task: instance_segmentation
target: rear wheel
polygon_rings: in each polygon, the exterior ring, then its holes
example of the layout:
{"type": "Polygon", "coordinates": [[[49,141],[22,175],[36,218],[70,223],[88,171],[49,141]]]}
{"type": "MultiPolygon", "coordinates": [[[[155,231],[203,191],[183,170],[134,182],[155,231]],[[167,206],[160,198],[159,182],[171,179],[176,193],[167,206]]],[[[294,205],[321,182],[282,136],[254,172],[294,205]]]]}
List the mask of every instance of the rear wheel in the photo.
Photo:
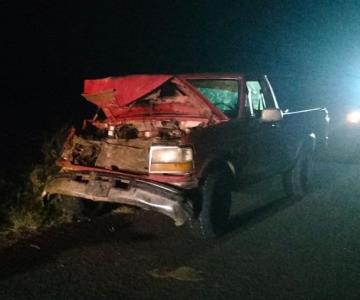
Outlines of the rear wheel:
{"type": "Polygon", "coordinates": [[[200,189],[201,199],[201,209],[198,218],[194,220],[192,226],[196,235],[204,239],[208,239],[215,238],[224,233],[228,224],[231,205],[230,175],[224,170],[215,170],[206,177],[200,189]]]}
{"type": "Polygon", "coordinates": [[[299,197],[303,197],[310,190],[313,170],[313,151],[307,151],[300,154],[295,164],[289,171],[285,172],[283,176],[283,180],[285,192],[288,196],[299,197]]]}

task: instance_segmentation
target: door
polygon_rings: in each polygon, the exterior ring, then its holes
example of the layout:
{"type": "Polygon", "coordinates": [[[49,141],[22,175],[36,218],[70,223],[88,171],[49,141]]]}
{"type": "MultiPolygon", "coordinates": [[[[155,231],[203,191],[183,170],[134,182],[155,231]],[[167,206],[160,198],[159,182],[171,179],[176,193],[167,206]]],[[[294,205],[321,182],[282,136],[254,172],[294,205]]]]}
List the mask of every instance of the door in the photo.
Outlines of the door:
{"type": "Polygon", "coordinates": [[[262,179],[262,178],[276,174],[284,170],[288,164],[286,152],[287,149],[281,134],[281,121],[271,122],[266,122],[262,121],[261,116],[263,109],[278,108],[277,102],[271,87],[266,77],[261,78],[245,78],[245,111],[246,117],[245,134],[246,142],[242,144],[245,145],[246,161],[239,162],[243,164],[243,173],[249,181],[262,179]]]}

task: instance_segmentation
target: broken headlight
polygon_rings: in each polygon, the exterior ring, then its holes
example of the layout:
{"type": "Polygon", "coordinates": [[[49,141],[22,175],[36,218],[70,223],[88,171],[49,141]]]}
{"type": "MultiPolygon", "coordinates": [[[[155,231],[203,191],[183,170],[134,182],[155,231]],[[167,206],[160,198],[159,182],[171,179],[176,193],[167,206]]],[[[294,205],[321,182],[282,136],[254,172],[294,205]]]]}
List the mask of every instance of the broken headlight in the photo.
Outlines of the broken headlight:
{"type": "Polygon", "coordinates": [[[182,174],[189,173],[193,168],[193,151],[191,147],[164,146],[152,146],[150,149],[150,162],[149,173],[159,173],[182,174]]]}

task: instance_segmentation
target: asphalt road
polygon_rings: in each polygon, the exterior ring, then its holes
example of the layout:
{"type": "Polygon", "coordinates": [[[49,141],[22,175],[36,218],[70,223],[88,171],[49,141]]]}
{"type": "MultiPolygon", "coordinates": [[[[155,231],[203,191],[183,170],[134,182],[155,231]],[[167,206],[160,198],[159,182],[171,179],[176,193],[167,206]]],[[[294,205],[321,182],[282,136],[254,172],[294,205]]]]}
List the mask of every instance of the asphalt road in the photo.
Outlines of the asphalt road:
{"type": "Polygon", "coordinates": [[[125,215],[115,215],[105,216],[91,222],[66,225],[40,233],[36,236],[20,241],[12,246],[0,248],[0,299],[227,299],[360,299],[360,165],[330,164],[321,163],[316,165],[313,191],[301,201],[285,198],[278,179],[252,186],[241,192],[233,195],[234,204],[231,230],[221,239],[211,242],[200,242],[193,238],[188,228],[176,228],[169,219],[160,215],[147,212],[125,215]]]}

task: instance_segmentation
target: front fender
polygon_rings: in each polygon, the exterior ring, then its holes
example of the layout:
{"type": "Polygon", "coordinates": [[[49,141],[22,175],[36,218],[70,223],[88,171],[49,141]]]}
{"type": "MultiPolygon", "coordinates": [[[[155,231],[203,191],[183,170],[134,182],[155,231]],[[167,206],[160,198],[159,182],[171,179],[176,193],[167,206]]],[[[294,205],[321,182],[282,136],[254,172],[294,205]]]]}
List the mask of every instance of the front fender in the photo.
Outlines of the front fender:
{"type": "Polygon", "coordinates": [[[233,164],[230,160],[215,158],[206,161],[203,165],[201,170],[198,174],[199,181],[200,185],[204,179],[208,174],[217,169],[223,169],[227,171],[232,181],[234,180],[236,174],[235,173],[235,168],[233,164]]]}

